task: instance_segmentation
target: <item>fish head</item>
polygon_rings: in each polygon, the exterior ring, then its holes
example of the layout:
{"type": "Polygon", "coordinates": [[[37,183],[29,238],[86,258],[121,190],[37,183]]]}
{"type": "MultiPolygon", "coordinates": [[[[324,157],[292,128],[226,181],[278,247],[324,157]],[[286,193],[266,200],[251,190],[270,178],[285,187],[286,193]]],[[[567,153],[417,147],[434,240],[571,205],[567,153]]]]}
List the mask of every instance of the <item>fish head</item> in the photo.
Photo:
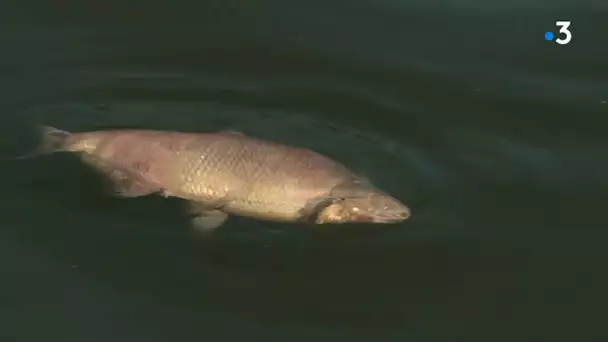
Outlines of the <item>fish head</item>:
{"type": "Polygon", "coordinates": [[[317,223],[382,223],[386,224],[402,222],[411,216],[410,209],[403,203],[391,196],[370,186],[368,189],[360,188],[351,196],[343,196],[338,198],[331,204],[322,210],[317,219],[317,223]]]}
{"type": "Polygon", "coordinates": [[[346,198],[339,203],[345,212],[349,212],[349,218],[351,222],[391,223],[397,223],[405,220],[410,216],[410,212],[409,208],[393,197],[383,194],[371,194],[367,197],[361,198],[346,198]]]}

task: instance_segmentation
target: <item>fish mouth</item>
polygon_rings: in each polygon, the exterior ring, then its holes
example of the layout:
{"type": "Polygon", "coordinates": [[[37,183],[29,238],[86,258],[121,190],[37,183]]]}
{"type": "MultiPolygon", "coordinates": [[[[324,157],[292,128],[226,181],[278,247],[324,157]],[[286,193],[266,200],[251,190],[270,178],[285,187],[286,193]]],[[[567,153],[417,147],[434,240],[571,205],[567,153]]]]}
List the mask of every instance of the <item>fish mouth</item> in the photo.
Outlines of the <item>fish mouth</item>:
{"type": "Polygon", "coordinates": [[[373,217],[371,222],[374,223],[389,224],[394,223],[398,223],[403,221],[408,218],[405,216],[393,216],[389,217],[373,217]]]}
{"type": "Polygon", "coordinates": [[[398,223],[403,221],[407,219],[411,216],[410,210],[409,209],[405,209],[405,210],[395,213],[379,215],[376,215],[371,218],[372,223],[381,223],[385,224],[398,223]]]}

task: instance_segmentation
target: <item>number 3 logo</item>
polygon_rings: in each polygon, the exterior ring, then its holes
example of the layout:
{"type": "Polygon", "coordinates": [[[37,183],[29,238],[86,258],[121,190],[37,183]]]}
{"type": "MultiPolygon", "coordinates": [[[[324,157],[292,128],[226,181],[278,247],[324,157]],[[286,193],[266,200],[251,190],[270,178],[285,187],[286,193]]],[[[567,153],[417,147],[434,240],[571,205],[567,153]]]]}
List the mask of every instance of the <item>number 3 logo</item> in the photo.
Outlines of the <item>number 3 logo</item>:
{"type": "Polygon", "coordinates": [[[565,35],[565,39],[559,38],[555,40],[557,44],[563,45],[567,44],[571,41],[572,37],[572,36],[571,32],[567,29],[570,27],[571,23],[570,21],[556,21],[556,25],[560,28],[559,33],[561,33],[565,35]]]}

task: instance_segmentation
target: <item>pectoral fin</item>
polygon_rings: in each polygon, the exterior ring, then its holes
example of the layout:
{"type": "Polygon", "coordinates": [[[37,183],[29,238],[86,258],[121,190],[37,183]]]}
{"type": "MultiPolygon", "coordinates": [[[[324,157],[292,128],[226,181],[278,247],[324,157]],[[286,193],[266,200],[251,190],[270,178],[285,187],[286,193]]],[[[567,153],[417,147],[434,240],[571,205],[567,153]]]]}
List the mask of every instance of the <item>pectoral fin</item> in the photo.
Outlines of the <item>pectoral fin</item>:
{"type": "Polygon", "coordinates": [[[114,174],[110,177],[113,185],[113,195],[120,197],[137,197],[149,195],[159,192],[161,190],[159,188],[153,187],[148,184],[141,182],[136,179],[120,174],[114,174]]]}
{"type": "Polygon", "coordinates": [[[192,216],[192,223],[195,233],[202,236],[207,236],[213,232],[217,228],[221,226],[228,218],[229,215],[219,209],[212,208],[205,204],[197,202],[189,202],[189,212],[192,216]]]}
{"type": "Polygon", "coordinates": [[[109,191],[112,195],[120,197],[137,197],[149,195],[161,191],[159,187],[149,184],[142,180],[140,176],[133,172],[111,165],[111,164],[89,154],[83,154],[81,158],[86,163],[105,176],[108,181],[108,185],[109,191]]]}
{"type": "Polygon", "coordinates": [[[320,196],[322,197],[317,197],[310,199],[307,203],[304,208],[300,209],[300,221],[302,222],[315,223],[317,220],[317,216],[320,212],[331,204],[335,203],[336,199],[330,197],[320,196]]]}

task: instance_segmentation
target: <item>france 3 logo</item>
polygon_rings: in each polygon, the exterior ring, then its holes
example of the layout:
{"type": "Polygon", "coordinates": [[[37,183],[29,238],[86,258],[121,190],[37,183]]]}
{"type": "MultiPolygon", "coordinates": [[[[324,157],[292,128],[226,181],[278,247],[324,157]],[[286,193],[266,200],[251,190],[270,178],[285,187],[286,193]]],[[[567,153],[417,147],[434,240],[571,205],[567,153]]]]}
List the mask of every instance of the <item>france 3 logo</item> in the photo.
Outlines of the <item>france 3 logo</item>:
{"type": "Polygon", "coordinates": [[[563,45],[568,44],[572,38],[572,34],[570,30],[571,21],[556,21],[555,23],[559,30],[557,35],[550,31],[545,33],[544,37],[546,41],[554,41],[558,44],[563,45]]]}

